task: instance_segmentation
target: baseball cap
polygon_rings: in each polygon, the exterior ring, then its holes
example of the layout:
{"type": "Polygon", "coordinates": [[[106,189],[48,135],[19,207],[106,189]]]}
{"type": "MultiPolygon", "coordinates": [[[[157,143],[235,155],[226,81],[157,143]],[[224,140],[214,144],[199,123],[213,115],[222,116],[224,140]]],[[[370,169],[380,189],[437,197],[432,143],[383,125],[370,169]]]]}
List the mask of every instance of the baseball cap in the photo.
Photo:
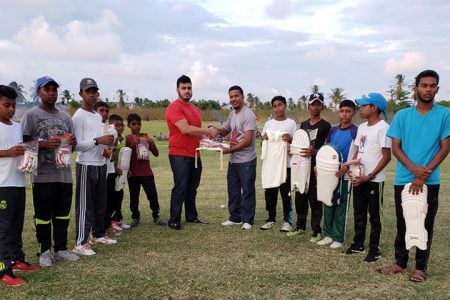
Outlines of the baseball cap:
{"type": "Polygon", "coordinates": [[[313,102],[318,101],[322,104],[324,104],[324,98],[323,94],[319,93],[314,93],[310,95],[308,100],[308,104],[312,104],[313,102]]]}
{"type": "Polygon", "coordinates": [[[373,92],[374,93],[369,93],[368,95],[356,100],[356,103],[361,106],[365,105],[369,105],[371,104],[378,107],[381,111],[385,111],[385,110],[387,106],[387,102],[383,95],[382,94],[373,92]]]}
{"type": "Polygon", "coordinates": [[[85,90],[94,87],[98,89],[98,88],[97,84],[95,80],[90,78],[83,78],[80,82],[80,90],[85,90]]]}
{"type": "Polygon", "coordinates": [[[354,101],[360,106],[367,105],[373,105],[379,108],[383,113],[386,119],[386,115],[385,110],[387,107],[387,102],[385,98],[382,94],[373,92],[368,94],[368,95],[354,101]]]}
{"type": "Polygon", "coordinates": [[[55,83],[58,88],[59,86],[59,84],[54,79],[49,76],[45,76],[38,78],[36,81],[36,90],[49,84],[50,83],[55,83]]]}

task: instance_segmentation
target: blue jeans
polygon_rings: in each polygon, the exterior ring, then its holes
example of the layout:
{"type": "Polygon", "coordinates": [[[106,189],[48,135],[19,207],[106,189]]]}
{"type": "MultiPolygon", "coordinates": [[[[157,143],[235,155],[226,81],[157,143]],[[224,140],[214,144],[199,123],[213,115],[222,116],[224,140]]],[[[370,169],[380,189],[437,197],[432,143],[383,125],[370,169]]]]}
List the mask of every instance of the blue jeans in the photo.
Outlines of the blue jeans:
{"type": "Polygon", "coordinates": [[[185,204],[185,216],[187,222],[195,220],[198,216],[195,201],[198,186],[199,186],[201,177],[202,167],[201,159],[199,157],[197,167],[195,169],[195,158],[192,157],[169,155],[169,159],[172,171],[173,172],[174,186],[172,190],[171,197],[170,214],[169,223],[180,223],[181,219],[182,205],[185,204]]]}
{"type": "Polygon", "coordinates": [[[235,222],[242,222],[252,224],[254,223],[255,210],[256,204],[255,184],[256,176],[256,159],[243,163],[229,163],[227,176],[228,188],[228,207],[230,215],[229,220],[235,222]]]}

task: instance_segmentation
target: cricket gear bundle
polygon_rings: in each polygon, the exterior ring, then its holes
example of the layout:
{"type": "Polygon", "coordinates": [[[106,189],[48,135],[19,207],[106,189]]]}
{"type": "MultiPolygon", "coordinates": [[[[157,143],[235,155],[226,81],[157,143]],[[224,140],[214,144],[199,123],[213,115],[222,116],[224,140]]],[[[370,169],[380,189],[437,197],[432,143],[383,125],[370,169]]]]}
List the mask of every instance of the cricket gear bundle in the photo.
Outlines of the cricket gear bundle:
{"type": "Polygon", "coordinates": [[[201,150],[216,151],[220,152],[220,170],[223,170],[223,149],[225,148],[229,148],[230,146],[229,144],[216,142],[210,139],[205,138],[200,140],[200,147],[196,148],[195,157],[195,168],[197,168],[198,153],[197,152],[201,150]]]}
{"type": "Polygon", "coordinates": [[[282,184],[286,182],[287,172],[287,142],[283,141],[282,136],[288,133],[277,131],[273,131],[269,128],[265,133],[266,133],[268,139],[262,141],[262,152],[261,159],[263,160],[262,171],[262,187],[265,189],[278,187],[282,184]]]}
{"type": "Polygon", "coordinates": [[[23,144],[25,151],[22,159],[21,162],[18,167],[21,172],[26,172],[31,174],[35,174],[37,173],[38,161],[38,152],[39,142],[37,141],[33,141],[28,143],[23,144]]]}
{"type": "Polygon", "coordinates": [[[130,163],[131,159],[132,149],[128,147],[124,147],[122,148],[121,148],[118,154],[118,158],[117,169],[121,169],[122,173],[121,175],[116,177],[115,182],[115,191],[119,191],[123,189],[125,185],[127,178],[128,171],[130,167],[130,163]]]}

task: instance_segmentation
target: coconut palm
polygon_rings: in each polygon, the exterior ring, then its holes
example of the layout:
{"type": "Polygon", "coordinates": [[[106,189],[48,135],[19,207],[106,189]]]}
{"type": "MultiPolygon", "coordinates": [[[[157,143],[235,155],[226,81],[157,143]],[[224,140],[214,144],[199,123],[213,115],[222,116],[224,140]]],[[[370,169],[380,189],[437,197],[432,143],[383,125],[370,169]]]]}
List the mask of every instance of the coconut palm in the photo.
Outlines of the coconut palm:
{"type": "Polygon", "coordinates": [[[301,108],[305,110],[307,110],[307,103],[308,97],[306,95],[302,95],[298,100],[297,103],[297,107],[301,108]]]}
{"type": "Polygon", "coordinates": [[[246,101],[249,108],[253,108],[255,105],[255,97],[252,93],[249,93],[248,92],[247,97],[246,101]]]}
{"type": "Polygon", "coordinates": [[[333,88],[335,89],[331,89],[331,93],[328,94],[328,95],[331,100],[331,104],[334,108],[336,110],[339,105],[346,95],[343,93],[344,89],[342,88],[333,88]]]}
{"type": "Polygon", "coordinates": [[[115,99],[118,99],[118,106],[119,108],[123,108],[125,105],[125,99],[129,98],[125,91],[122,89],[118,89],[116,92],[117,98],[115,99]]]}
{"type": "Polygon", "coordinates": [[[313,85],[311,88],[311,92],[312,94],[319,93],[319,89],[318,85],[313,85]]]}
{"type": "Polygon", "coordinates": [[[66,89],[67,90],[63,90],[61,95],[62,97],[61,96],[62,103],[63,105],[67,103],[69,103],[74,99],[74,95],[71,93],[70,92],[70,91],[66,89]]]}
{"type": "Polygon", "coordinates": [[[15,81],[9,83],[9,87],[13,88],[16,91],[17,95],[17,102],[22,102],[20,103],[26,102],[26,98],[25,98],[24,94],[27,94],[26,93],[22,84],[19,84],[15,81]]]}

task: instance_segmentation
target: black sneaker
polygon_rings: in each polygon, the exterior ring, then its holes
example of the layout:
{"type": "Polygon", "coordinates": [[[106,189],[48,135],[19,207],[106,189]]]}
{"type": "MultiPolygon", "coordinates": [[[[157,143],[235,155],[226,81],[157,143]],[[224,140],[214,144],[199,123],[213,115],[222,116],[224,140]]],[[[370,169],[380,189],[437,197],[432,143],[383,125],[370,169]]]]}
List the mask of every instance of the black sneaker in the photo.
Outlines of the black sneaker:
{"type": "Polygon", "coordinates": [[[378,250],[374,251],[369,251],[369,252],[363,261],[368,262],[375,262],[381,258],[381,252],[378,250]]]}
{"type": "Polygon", "coordinates": [[[363,253],[364,251],[364,247],[358,247],[353,244],[346,250],[346,252],[344,253],[349,254],[354,254],[363,253]]]}

